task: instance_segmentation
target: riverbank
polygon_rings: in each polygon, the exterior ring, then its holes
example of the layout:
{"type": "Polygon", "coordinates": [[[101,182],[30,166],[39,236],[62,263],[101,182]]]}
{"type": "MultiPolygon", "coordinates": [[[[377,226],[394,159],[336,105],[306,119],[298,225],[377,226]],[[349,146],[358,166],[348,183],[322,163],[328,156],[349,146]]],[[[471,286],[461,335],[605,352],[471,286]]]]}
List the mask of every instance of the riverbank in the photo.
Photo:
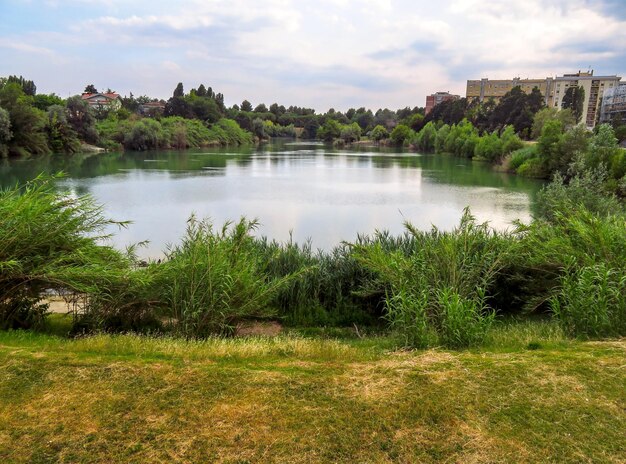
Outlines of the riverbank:
{"type": "MultiPolygon", "coordinates": [[[[624,455],[623,432],[626,422],[624,389],[626,341],[582,342],[564,339],[555,324],[539,322],[500,323],[492,329],[486,348],[470,351],[428,350],[398,351],[392,337],[345,338],[305,337],[297,332],[273,338],[186,340],[125,335],[100,335],[72,340],[31,332],[0,332],[0,458],[6,462],[327,462],[519,462],[621,462],[624,455]]],[[[63,323],[55,315],[57,331],[63,323]]]]}

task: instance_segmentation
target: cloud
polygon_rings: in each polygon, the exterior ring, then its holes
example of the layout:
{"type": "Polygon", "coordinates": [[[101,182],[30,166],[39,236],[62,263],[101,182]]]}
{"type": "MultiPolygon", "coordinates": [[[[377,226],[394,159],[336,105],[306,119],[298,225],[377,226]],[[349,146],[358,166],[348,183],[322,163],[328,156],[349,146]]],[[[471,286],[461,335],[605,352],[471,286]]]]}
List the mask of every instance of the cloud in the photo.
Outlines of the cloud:
{"type": "MultiPolygon", "coordinates": [[[[425,3],[408,0],[319,0],[311,3],[292,0],[210,0],[169,1],[69,0],[45,7],[13,3],[13,15],[21,13],[26,17],[19,41],[0,33],[0,47],[15,49],[18,42],[25,52],[46,54],[49,68],[44,74],[37,63],[27,65],[22,74],[40,73],[29,78],[48,80],[52,70],[59,72],[65,65],[56,63],[54,56],[67,60],[83,73],[83,80],[111,79],[100,86],[127,87],[135,93],[154,92],[155,96],[168,97],[175,83],[165,79],[183,79],[193,86],[203,82],[224,93],[228,104],[248,100],[312,106],[321,109],[344,106],[392,107],[423,105],[425,95],[441,89],[464,94],[466,79],[479,78],[544,77],[591,66],[603,74],[626,73],[622,44],[626,43],[626,15],[617,13],[621,0],[527,0],[523,2],[470,0],[441,0],[435,9],[425,3]],[[164,70],[155,76],[154,68],[164,70]]],[[[0,76],[4,69],[0,59],[0,76]]]]}

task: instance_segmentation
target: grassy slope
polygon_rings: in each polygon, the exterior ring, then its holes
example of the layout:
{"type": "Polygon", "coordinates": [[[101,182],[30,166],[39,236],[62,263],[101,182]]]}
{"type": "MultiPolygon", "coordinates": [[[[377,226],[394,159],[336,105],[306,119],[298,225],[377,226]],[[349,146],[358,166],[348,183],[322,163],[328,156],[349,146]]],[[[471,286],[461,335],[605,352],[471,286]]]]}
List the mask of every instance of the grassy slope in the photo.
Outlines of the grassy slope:
{"type": "Polygon", "coordinates": [[[71,341],[52,336],[29,333],[0,333],[0,462],[496,462],[623,462],[626,457],[626,341],[586,342],[565,341],[551,324],[529,323],[497,328],[491,336],[488,349],[458,352],[438,350],[409,352],[391,351],[392,339],[332,340],[287,336],[270,339],[187,341],[126,336],[99,336],[71,341]]]}

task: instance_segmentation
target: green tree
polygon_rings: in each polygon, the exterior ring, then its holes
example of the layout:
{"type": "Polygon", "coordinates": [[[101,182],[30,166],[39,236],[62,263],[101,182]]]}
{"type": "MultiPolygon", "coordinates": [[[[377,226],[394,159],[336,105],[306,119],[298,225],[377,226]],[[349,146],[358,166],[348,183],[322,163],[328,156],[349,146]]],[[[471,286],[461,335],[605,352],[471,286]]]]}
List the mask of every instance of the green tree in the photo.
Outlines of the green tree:
{"type": "Polygon", "coordinates": [[[437,135],[437,130],[434,123],[431,121],[424,126],[420,132],[419,145],[420,149],[426,152],[433,152],[435,149],[435,142],[437,135]]]}
{"type": "Polygon", "coordinates": [[[342,128],[340,123],[334,119],[328,118],[325,122],[317,131],[317,138],[327,141],[332,141],[335,139],[340,137],[342,128]]]}
{"type": "Polygon", "coordinates": [[[402,124],[398,124],[392,131],[390,135],[390,138],[393,143],[397,145],[401,145],[404,144],[405,140],[409,139],[413,135],[413,131],[407,126],[402,124]]]}
{"type": "Polygon", "coordinates": [[[38,94],[33,97],[32,102],[33,106],[43,111],[47,111],[50,106],[55,105],[64,105],[64,100],[53,93],[48,95],[44,94],[38,94]]]}
{"type": "Polygon", "coordinates": [[[21,76],[16,76],[10,75],[6,80],[5,84],[16,84],[20,86],[25,95],[32,97],[36,96],[36,87],[35,83],[31,80],[26,79],[21,76]]]}
{"type": "Polygon", "coordinates": [[[260,139],[264,139],[266,138],[265,127],[263,120],[260,118],[255,118],[252,122],[252,133],[260,139]]]}
{"type": "Polygon", "coordinates": [[[48,137],[48,143],[52,151],[56,153],[64,153],[71,154],[80,151],[80,142],[77,135],[68,122],[67,117],[67,111],[65,107],[60,105],[53,105],[48,108],[47,117],[46,130],[48,137]]]}
{"type": "Polygon", "coordinates": [[[207,95],[207,91],[204,85],[202,84],[201,83],[196,92],[196,95],[199,97],[206,97],[207,95]]]}
{"type": "Polygon", "coordinates": [[[267,113],[268,111],[268,110],[265,104],[261,103],[255,107],[254,112],[257,113],[267,113]]]}
{"type": "Polygon", "coordinates": [[[614,160],[620,152],[617,139],[614,130],[610,124],[601,124],[596,129],[596,133],[591,139],[589,145],[589,153],[587,159],[590,166],[595,168],[603,164],[606,168],[610,168],[614,160]]]}
{"type": "Polygon", "coordinates": [[[503,155],[503,143],[496,131],[495,131],[490,134],[485,135],[480,138],[475,147],[474,156],[480,158],[493,162],[497,161],[503,155]]]}
{"type": "Polygon", "coordinates": [[[72,96],[66,102],[67,116],[67,120],[71,127],[78,135],[80,139],[90,143],[97,143],[98,135],[95,126],[95,118],[88,104],[79,96],[72,96]]]}
{"type": "Polygon", "coordinates": [[[343,141],[347,143],[351,143],[360,140],[361,132],[361,127],[355,122],[348,125],[343,126],[340,136],[343,141]]]}
{"type": "Polygon", "coordinates": [[[561,142],[563,135],[563,126],[561,122],[557,120],[549,120],[543,127],[541,135],[538,140],[537,147],[539,158],[541,161],[543,175],[548,176],[560,166],[560,152],[561,142]]]}
{"type": "Polygon", "coordinates": [[[548,107],[542,109],[535,114],[531,132],[531,137],[534,139],[538,139],[546,122],[550,120],[560,120],[564,129],[567,130],[576,124],[576,120],[571,110],[572,109],[559,110],[556,108],[548,107]]]}
{"type": "MultiPolygon", "coordinates": [[[[214,100],[209,98],[196,96],[191,96],[184,98],[191,108],[195,117],[196,118],[211,124],[217,122],[221,117],[218,105],[214,100]]],[[[184,117],[184,115],[179,115],[184,117]]]]}
{"type": "Polygon", "coordinates": [[[89,93],[91,94],[98,93],[98,91],[96,87],[92,84],[88,84],[85,88],[83,93],[89,93]]]}
{"type": "Polygon", "coordinates": [[[381,140],[386,139],[389,137],[389,133],[386,128],[381,125],[376,125],[378,126],[374,127],[370,133],[370,137],[377,142],[381,140]]]}
{"type": "Polygon", "coordinates": [[[246,112],[252,112],[253,108],[252,109],[252,105],[248,100],[244,100],[241,105],[241,111],[246,112]]]}
{"type": "Polygon", "coordinates": [[[0,107],[0,158],[8,156],[8,144],[11,139],[13,135],[11,129],[11,125],[10,116],[7,110],[0,107]]]}
{"type": "Polygon", "coordinates": [[[561,105],[562,109],[571,109],[577,123],[579,123],[581,120],[583,112],[583,108],[585,97],[585,92],[583,86],[572,86],[567,89],[563,97],[561,105]]]}
{"type": "Polygon", "coordinates": [[[176,87],[173,93],[173,96],[174,98],[179,97],[184,97],[184,88],[182,82],[179,82],[176,87]]]}
{"type": "Polygon", "coordinates": [[[450,132],[451,128],[448,124],[443,124],[437,131],[435,142],[435,153],[441,153],[445,151],[445,144],[447,137],[450,132]]]}
{"type": "Polygon", "coordinates": [[[32,97],[26,95],[22,89],[21,84],[13,82],[5,85],[0,90],[0,106],[8,112],[10,121],[10,128],[13,134],[6,147],[9,154],[20,156],[49,153],[45,128],[46,119],[44,113],[31,105],[32,97]]]}

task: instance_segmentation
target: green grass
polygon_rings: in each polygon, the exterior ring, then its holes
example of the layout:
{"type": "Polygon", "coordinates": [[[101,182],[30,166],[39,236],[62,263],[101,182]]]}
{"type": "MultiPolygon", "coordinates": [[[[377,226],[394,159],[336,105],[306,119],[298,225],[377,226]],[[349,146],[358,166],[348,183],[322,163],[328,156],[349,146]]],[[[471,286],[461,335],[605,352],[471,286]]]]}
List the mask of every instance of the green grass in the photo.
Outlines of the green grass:
{"type": "MultiPolygon", "coordinates": [[[[553,322],[539,320],[522,322],[498,321],[489,332],[484,347],[460,352],[438,349],[411,351],[393,349],[399,342],[390,336],[376,335],[360,338],[351,330],[292,332],[275,338],[185,340],[128,335],[100,335],[70,340],[55,335],[30,332],[0,332],[0,462],[15,462],[489,462],[625,462],[623,432],[626,426],[626,340],[584,342],[567,339],[553,322]]],[[[50,332],[63,332],[63,318],[58,316],[47,327],[50,332]]]]}

